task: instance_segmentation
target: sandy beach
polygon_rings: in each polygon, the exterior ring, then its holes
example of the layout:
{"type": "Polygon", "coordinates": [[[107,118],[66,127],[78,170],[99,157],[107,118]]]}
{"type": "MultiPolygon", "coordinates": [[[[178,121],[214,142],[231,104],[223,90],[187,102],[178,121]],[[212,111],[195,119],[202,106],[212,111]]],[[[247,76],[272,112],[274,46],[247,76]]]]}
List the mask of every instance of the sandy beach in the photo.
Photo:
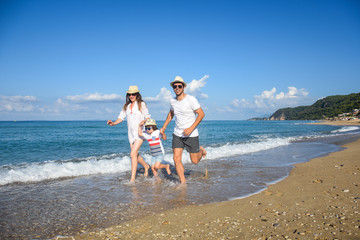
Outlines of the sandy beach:
{"type": "MultiPolygon", "coordinates": [[[[359,191],[360,179],[360,138],[356,141],[346,144],[343,151],[331,153],[327,156],[313,159],[305,163],[297,164],[286,179],[270,186],[264,191],[246,198],[229,201],[198,206],[188,206],[170,210],[127,222],[102,230],[91,232],[86,232],[69,239],[360,239],[359,191]]],[[[359,121],[350,123],[341,121],[318,124],[359,125],[359,121]]]]}
{"type": "Polygon", "coordinates": [[[358,118],[357,120],[337,121],[321,121],[313,123],[310,124],[324,124],[329,125],[346,126],[360,126],[360,121],[358,118]]]}

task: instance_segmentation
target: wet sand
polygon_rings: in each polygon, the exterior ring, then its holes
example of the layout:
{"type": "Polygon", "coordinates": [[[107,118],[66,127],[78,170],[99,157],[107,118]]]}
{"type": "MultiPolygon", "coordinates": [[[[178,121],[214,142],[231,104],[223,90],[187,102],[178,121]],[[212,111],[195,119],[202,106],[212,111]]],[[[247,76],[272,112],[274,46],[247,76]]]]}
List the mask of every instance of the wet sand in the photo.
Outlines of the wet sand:
{"type": "MultiPolygon", "coordinates": [[[[297,164],[286,179],[271,186],[263,192],[241,199],[198,206],[189,206],[174,209],[126,222],[110,228],[92,232],[85,232],[73,238],[78,239],[270,239],[360,239],[360,217],[359,213],[360,191],[360,138],[356,141],[346,144],[343,151],[332,153],[327,156],[313,159],[305,163],[297,164]]],[[[338,121],[329,124],[339,124],[348,122],[338,121]]],[[[349,125],[360,125],[358,121],[349,125]]]]}

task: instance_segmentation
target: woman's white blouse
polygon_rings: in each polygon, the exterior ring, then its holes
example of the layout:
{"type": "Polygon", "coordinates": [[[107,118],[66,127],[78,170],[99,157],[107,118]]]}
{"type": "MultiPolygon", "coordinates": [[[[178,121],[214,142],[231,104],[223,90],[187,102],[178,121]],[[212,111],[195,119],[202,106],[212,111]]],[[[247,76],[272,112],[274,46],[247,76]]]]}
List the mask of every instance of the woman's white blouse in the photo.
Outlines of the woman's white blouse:
{"type": "Polygon", "coordinates": [[[141,102],[141,111],[139,111],[138,105],[136,101],[132,109],[130,108],[131,104],[128,105],[125,112],[123,109],[122,109],[118,117],[119,118],[123,120],[127,117],[128,132],[128,137],[130,144],[134,143],[135,140],[140,138],[138,134],[138,127],[141,121],[147,118],[150,118],[151,116],[145,103],[146,102],[141,102]]]}

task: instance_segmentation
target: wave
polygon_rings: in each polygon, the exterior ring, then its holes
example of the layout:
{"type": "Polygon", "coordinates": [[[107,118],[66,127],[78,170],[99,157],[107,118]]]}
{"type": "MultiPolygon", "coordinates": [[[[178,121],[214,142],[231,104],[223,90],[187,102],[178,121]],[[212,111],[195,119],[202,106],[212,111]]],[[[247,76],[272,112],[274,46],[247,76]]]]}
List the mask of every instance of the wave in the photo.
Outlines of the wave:
{"type": "MultiPolygon", "coordinates": [[[[46,162],[16,165],[8,165],[0,167],[0,186],[12,183],[37,182],[47,180],[71,177],[76,177],[97,174],[119,173],[129,171],[131,170],[131,162],[130,157],[119,154],[115,154],[111,155],[105,155],[97,157],[88,157],[88,158],[46,162]]],[[[266,150],[290,144],[291,138],[274,138],[261,141],[240,143],[228,143],[224,145],[216,146],[210,146],[206,147],[207,153],[207,159],[216,159],[223,158],[266,150]]],[[[183,159],[183,163],[186,164],[191,162],[189,155],[184,150],[183,159]]],[[[172,157],[172,153],[166,153],[164,159],[165,162],[173,163],[172,157]]],[[[141,154],[146,162],[151,163],[151,155],[147,153],[141,154]]]]}
{"type": "Polygon", "coordinates": [[[359,130],[360,128],[356,126],[347,126],[343,127],[339,129],[331,131],[331,133],[341,133],[346,132],[359,130]]]}

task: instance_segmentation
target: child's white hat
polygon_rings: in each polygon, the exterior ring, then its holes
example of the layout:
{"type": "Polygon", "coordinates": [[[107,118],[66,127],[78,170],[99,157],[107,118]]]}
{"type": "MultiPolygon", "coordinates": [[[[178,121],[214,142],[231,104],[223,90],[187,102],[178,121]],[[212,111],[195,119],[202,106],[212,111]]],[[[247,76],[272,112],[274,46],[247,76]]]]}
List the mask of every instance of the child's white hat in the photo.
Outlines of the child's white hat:
{"type": "Polygon", "coordinates": [[[150,126],[148,125],[156,126],[157,125],[155,120],[153,119],[149,119],[145,122],[145,126],[150,126]]]}

